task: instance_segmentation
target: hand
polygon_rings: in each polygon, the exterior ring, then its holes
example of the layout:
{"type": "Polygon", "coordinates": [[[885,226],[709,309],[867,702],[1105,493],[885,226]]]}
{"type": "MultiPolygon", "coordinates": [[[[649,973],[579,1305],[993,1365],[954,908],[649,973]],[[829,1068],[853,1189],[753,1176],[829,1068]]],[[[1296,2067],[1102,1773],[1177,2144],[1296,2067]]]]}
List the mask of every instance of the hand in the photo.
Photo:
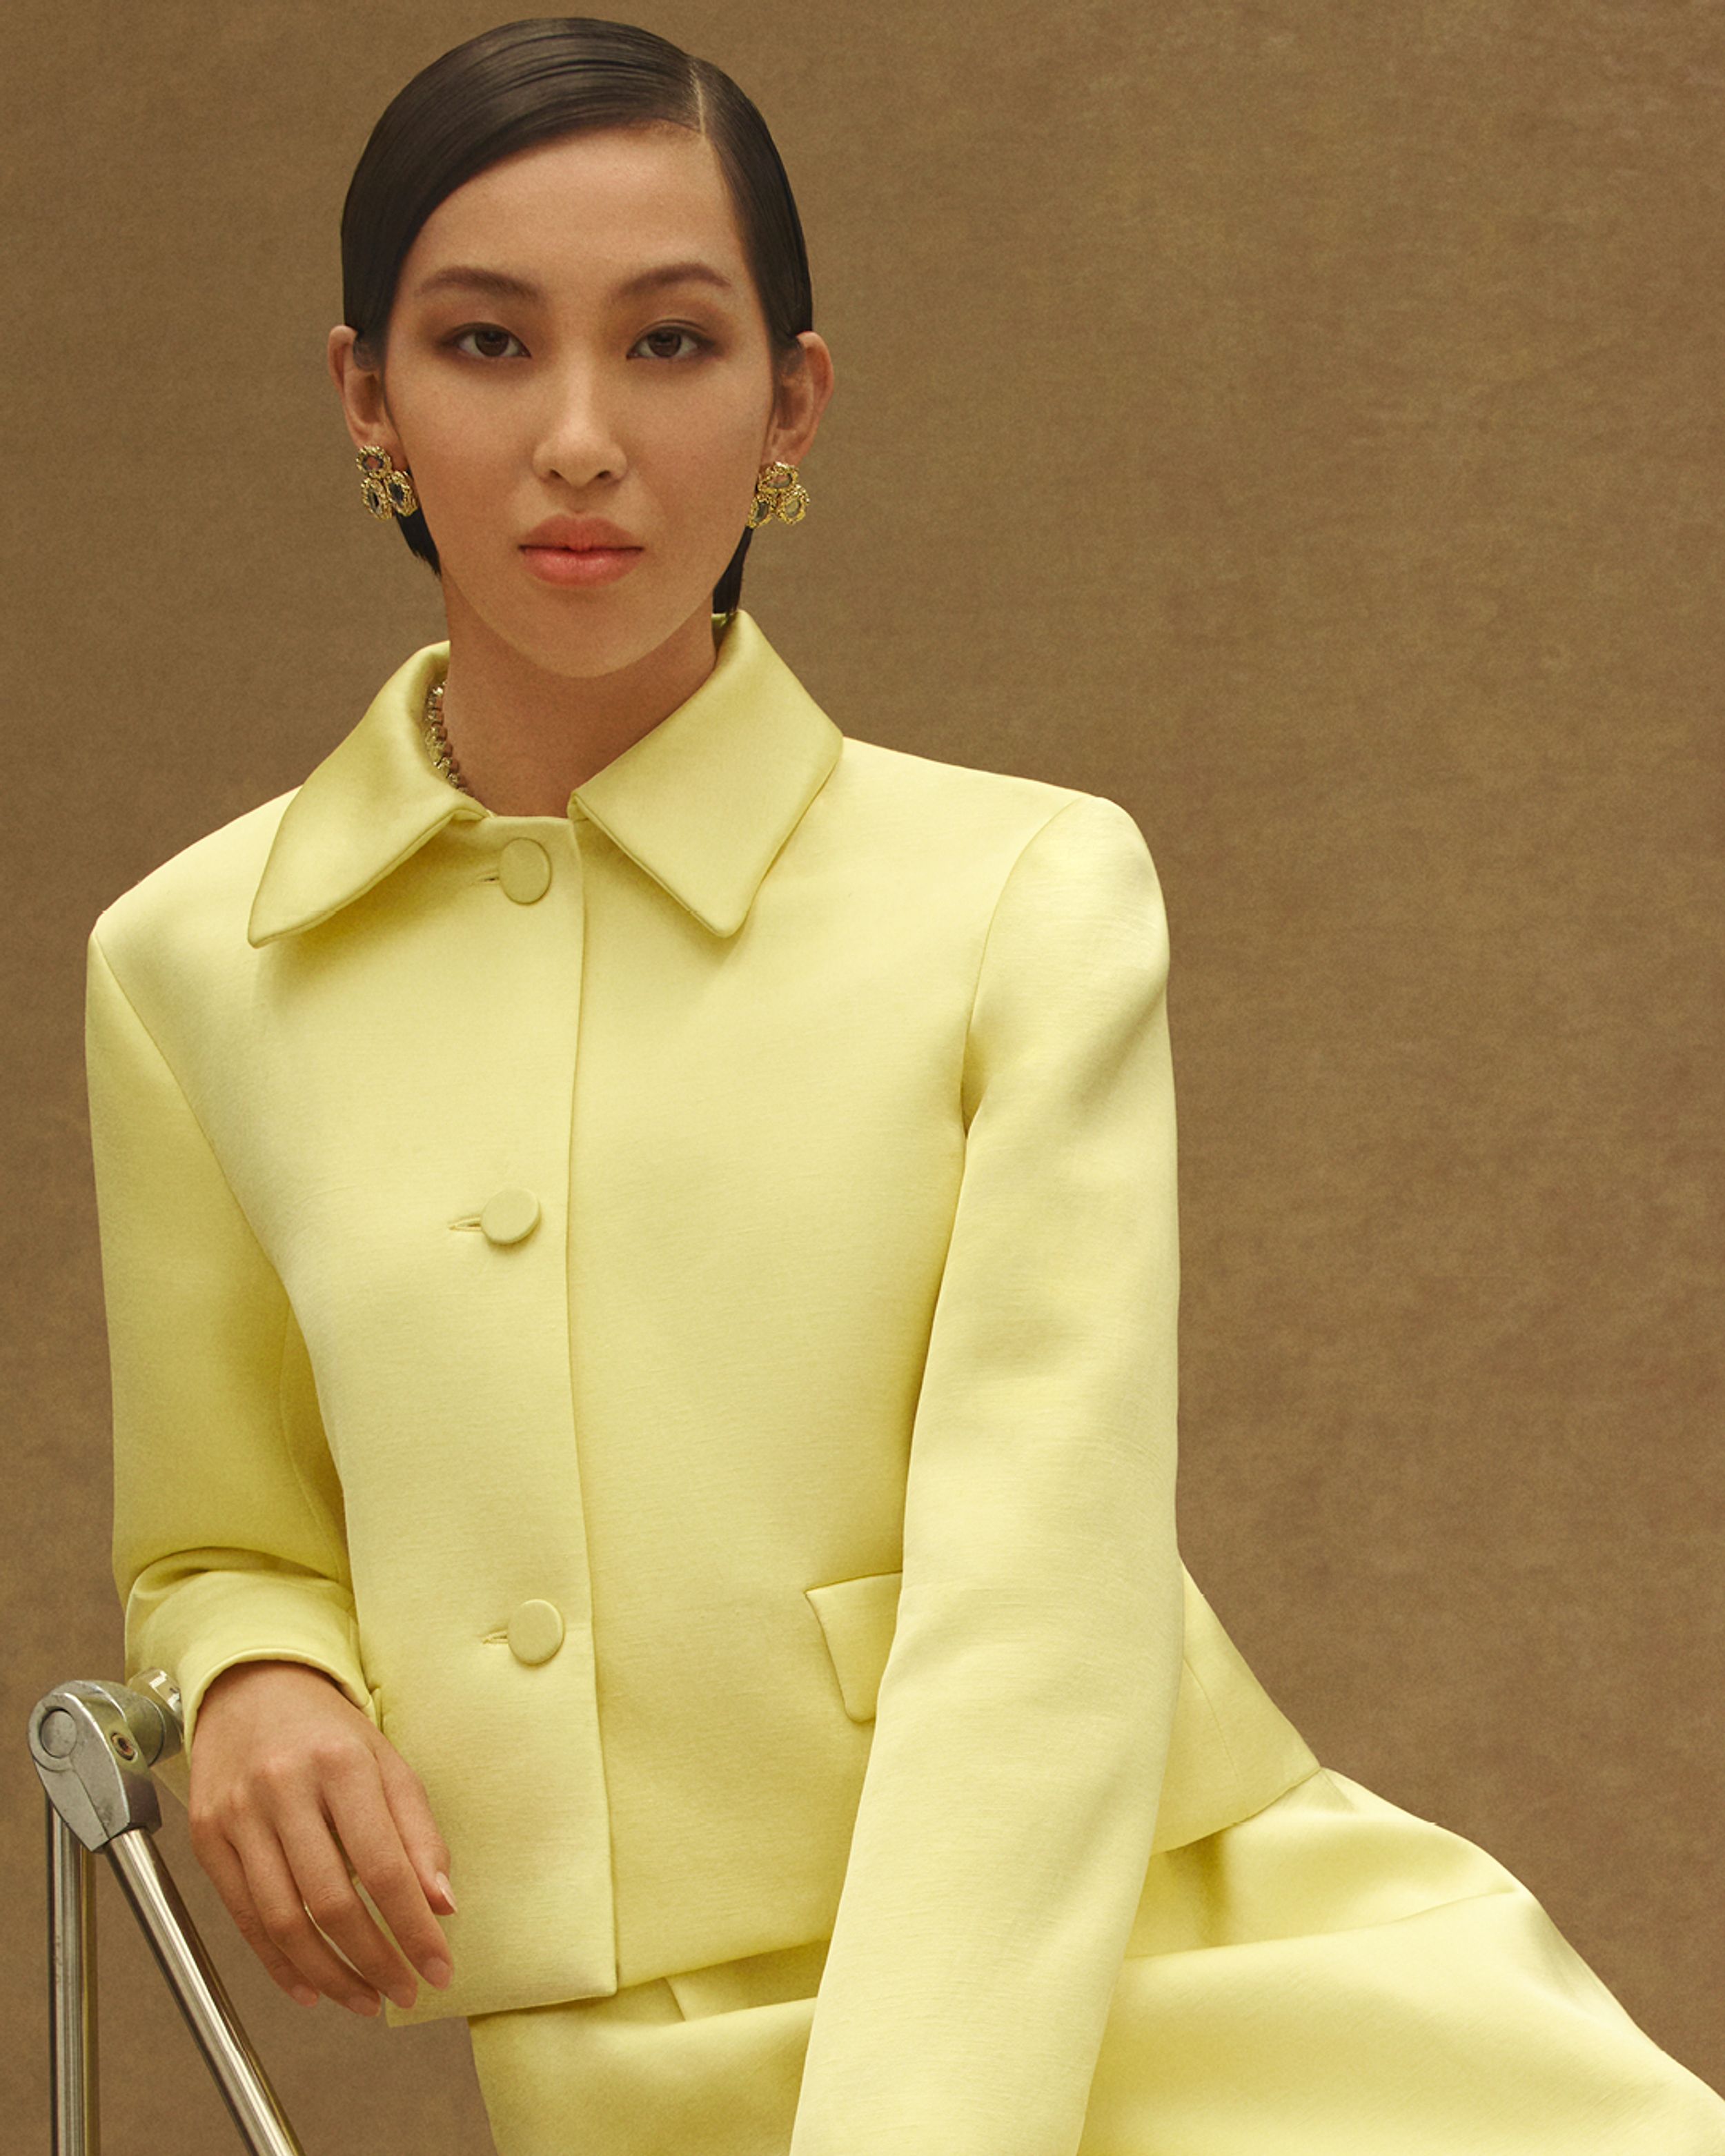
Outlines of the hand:
{"type": "Polygon", "coordinates": [[[260,1661],[229,1667],[206,1689],[195,1720],[190,1768],[189,1827],[194,1851],[245,1938],[279,1987],[307,2006],[322,1993],[361,2015],[378,2015],[382,1992],[405,2009],[418,1997],[412,1964],[432,1984],[446,1988],[452,1973],[449,1949],[433,1912],[454,1912],[447,1878],[450,1859],[418,1776],[331,1679],[307,1664],[260,1661]],[[356,1876],[387,1921],[402,1952],[386,1937],[354,1888],[356,1876]]]}

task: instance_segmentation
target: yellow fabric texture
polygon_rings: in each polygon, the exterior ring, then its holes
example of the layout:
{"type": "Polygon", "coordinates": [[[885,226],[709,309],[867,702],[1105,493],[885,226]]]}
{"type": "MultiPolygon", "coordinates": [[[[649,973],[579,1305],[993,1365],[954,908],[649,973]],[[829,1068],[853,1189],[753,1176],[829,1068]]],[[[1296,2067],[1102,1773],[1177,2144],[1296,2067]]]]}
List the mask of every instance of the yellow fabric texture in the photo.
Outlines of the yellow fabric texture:
{"type": "Polygon", "coordinates": [[[606,1999],[674,1974],[822,1946],[793,2156],[1055,2156],[1074,2147],[1152,1859],[1252,1818],[1318,1766],[1238,1654],[1180,1561],[1175,1533],[1177,1241],[1165,918],[1153,865],[1132,816],[1101,796],[898,752],[841,734],[742,611],[697,692],[547,817],[495,816],[436,777],[417,716],[448,645],[413,654],[305,783],[191,844],[108,906],[90,937],[86,1055],[115,1399],[115,1578],[125,1604],[127,1667],[167,1666],[195,1715],[213,1677],[237,1661],[288,1657],[326,1670],[416,1768],[452,1851],[454,1980],[393,2023],[606,1999]]]}
{"type": "MultiPolygon", "coordinates": [[[[1321,1767],[1249,1820],[1153,1856],[1113,1994],[1077,2140],[1035,2140],[998,2088],[974,2090],[960,2148],[1070,2156],[1719,2156],[1725,2148],[1725,2101],[1652,2042],[1564,1939],[1529,1890],[1479,1846],[1321,1767]]],[[[801,2073],[823,1972],[820,1945],[671,1976],[598,1999],[479,2018],[470,2024],[475,2064],[499,2155],[779,2156],[793,2146],[801,2073]]],[[[861,2106],[846,2145],[861,2156],[884,2156],[892,2143],[861,2106]]],[[[935,2139],[916,2133],[901,2146],[932,2156],[935,2139]]],[[[946,2001],[945,2016],[962,2020],[963,1999],[946,2001]]]]}

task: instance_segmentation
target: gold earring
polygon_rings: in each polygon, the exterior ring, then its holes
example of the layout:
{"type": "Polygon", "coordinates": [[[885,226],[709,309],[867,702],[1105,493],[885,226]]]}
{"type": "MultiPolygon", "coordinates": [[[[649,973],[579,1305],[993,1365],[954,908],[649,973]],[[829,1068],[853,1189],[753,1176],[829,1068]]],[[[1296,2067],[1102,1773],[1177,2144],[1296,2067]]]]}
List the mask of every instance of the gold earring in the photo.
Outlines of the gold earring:
{"type": "Polygon", "coordinates": [[[755,494],[747,518],[747,528],[753,531],[775,513],[782,521],[790,525],[800,521],[806,513],[809,500],[808,491],[798,480],[797,467],[779,460],[762,467],[757,477],[755,494]]]}
{"type": "Polygon", "coordinates": [[[420,507],[408,473],[397,470],[388,452],[379,445],[369,445],[358,452],[356,460],[361,473],[361,484],[365,503],[373,516],[386,521],[397,515],[405,516],[415,513],[420,507]]]}

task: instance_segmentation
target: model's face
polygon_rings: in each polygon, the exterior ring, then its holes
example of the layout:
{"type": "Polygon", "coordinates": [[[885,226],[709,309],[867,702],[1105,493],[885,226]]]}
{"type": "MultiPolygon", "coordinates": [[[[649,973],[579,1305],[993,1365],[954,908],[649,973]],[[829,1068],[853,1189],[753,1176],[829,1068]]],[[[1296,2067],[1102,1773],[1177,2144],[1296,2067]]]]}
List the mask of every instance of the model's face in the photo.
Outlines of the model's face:
{"type": "Polygon", "coordinates": [[[708,140],[680,126],[656,124],[574,136],[511,155],[446,197],[418,233],[402,267],[380,383],[338,357],[352,331],[332,332],[331,352],[357,445],[378,440],[408,472],[439,553],[449,619],[471,618],[549,672],[588,677],[634,663],[707,608],[745,526],[760,465],[778,456],[795,463],[811,439],[831,382],[824,345],[811,331],[803,338],[803,364],[781,380],[717,157],[708,140]],[[606,518],[639,548],[625,575],[608,582],[550,583],[536,574],[524,542],[546,518],[559,516],[606,518]],[[516,280],[518,291],[460,274],[470,270],[516,280]]]}

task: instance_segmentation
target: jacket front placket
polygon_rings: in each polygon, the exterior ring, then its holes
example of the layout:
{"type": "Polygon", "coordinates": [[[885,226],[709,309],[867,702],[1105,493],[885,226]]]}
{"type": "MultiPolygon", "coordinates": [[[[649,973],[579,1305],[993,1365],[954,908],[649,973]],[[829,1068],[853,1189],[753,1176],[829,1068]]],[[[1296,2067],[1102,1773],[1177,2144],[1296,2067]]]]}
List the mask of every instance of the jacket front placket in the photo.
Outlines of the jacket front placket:
{"type": "Polygon", "coordinates": [[[613,1993],[617,1973],[610,1835],[598,1710],[592,1587],[571,1364],[570,1176],[587,927],[578,804],[571,816],[454,821],[375,896],[418,913],[410,941],[431,912],[436,932],[405,970],[386,955],[378,977],[411,984],[388,1018],[417,1036],[418,1055],[388,1060],[420,1073],[425,1094],[416,1117],[430,1158],[444,1162],[424,1224],[438,1246],[427,1275],[420,1367],[410,1373],[372,1351],[342,1362],[369,1400],[335,1384],[331,1431],[365,1431],[366,1456],[347,1477],[348,1536],[362,1646],[388,1734],[419,1774],[461,1873],[454,1986],[424,2005],[439,2016],[462,2011],[462,1978],[482,1984],[485,2007],[613,1993]],[[408,1491],[416,1517],[403,1533],[400,1511],[408,1491]],[[445,1553],[440,1576],[427,1576],[431,1552],[445,1553]]]}
{"type": "Polygon", "coordinates": [[[299,1322],[341,1498],[364,1675],[381,1727],[418,1774],[451,1850],[459,1912],[447,1920],[455,1980],[408,2010],[385,2004],[391,2024],[614,1994],[621,1969],[614,1821],[602,1747],[594,1607],[606,1622],[608,1733],[638,1706],[640,1640],[618,1609],[657,1592],[626,1470],[646,1393],[634,1373],[593,1377],[593,1265],[636,1259],[682,1210],[641,1218],[624,1151],[675,1137],[629,1097],[646,998],[693,992],[748,915],[761,880],[838,762],[844,738],[740,612],[697,693],[588,782],[562,817],[498,816],[446,788],[427,766],[417,715],[448,647],[426,646],[396,672],[361,722],[290,802],[257,891],[247,937],[263,961],[248,994],[267,1013],[266,1144],[259,1221],[299,1322]],[[572,1222],[603,1228],[608,1256],[571,1247],[572,1222]]]}

